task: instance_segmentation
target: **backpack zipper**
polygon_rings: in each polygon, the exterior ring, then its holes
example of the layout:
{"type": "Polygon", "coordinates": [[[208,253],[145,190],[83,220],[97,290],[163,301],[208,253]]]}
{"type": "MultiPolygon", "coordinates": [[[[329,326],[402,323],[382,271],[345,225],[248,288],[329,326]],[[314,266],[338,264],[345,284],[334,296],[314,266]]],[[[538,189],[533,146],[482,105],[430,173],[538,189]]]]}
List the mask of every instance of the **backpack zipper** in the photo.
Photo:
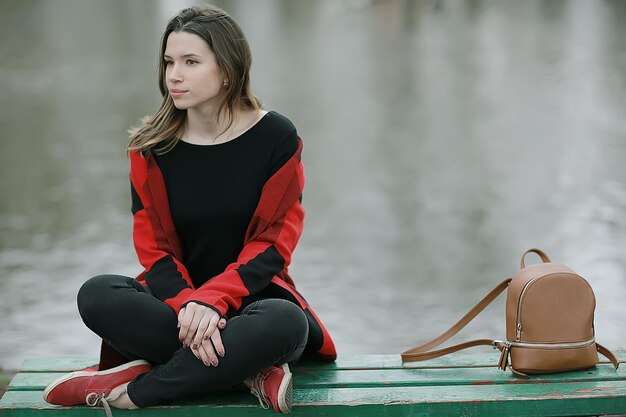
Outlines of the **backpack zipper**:
{"type": "MultiPolygon", "coordinates": [[[[543,349],[556,349],[554,350],[563,349],[574,349],[587,347],[595,343],[595,337],[587,340],[578,342],[547,343],[516,342],[506,341],[502,342],[494,339],[493,344],[494,349],[498,349],[498,344],[502,345],[500,358],[498,364],[498,369],[506,370],[509,362],[509,355],[512,347],[543,349]]],[[[521,375],[524,376],[524,374],[516,372],[521,375]]]]}
{"type": "Polygon", "coordinates": [[[520,294],[518,301],[517,311],[516,324],[516,341],[519,341],[521,339],[522,321],[521,323],[522,313],[521,309],[522,305],[522,301],[530,285],[540,278],[542,277],[540,276],[533,278],[525,284],[520,294]]]}
{"type": "Polygon", "coordinates": [[[568,342],[546,343],[520,342],[507,342],[508,348],[513,347],[529,348],[548,349],[568,349],[582,348],[587,347],[595,343],[595,337],[587,340],[578,342],[568,342]]]}

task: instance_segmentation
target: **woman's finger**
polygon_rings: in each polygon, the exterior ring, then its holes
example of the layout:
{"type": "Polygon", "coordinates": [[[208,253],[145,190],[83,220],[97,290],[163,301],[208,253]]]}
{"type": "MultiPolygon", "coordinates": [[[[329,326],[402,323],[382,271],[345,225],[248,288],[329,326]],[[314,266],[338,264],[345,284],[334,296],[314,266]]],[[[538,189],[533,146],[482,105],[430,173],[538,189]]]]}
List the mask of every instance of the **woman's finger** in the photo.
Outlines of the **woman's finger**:
{"type": "Polygon", "coordinates": [[[193,338],[197,331],[198,327],[204,316],[204,311],[200,310],[195,312],[192,320],[189,326],[188,331],[184,340],[183,344],[187,346],[191,346],[193,338]]]}
{"type": "Polygon", "coordinates": [[[222,317],[219,321],[218,323],[218,327],[221,331],[222,330],[226,327],[226,323],[227,323],[226,319],[222,317]]]}
{"type": "Polygon", "coordinates": [[[202,344],[203,338],[208,327],[210,322],[211,317],[205,314],[198,325],[196,332],[193,337],[191,344],[192,349],[196,349],[202,344]]]}
{"type": "Polygon", "coordinates": [[[215,331],[220,331],[216,329],[219,321],[219,317],[215,312],[215,314],[211,316],[211,321],[210,319],[209,325],[204,333],[203,340],[204,341],[205,341],[209,340],[212,335],[215,331]]]}
{"type": "Polygon", "coordinates": [[[180,328],[181,322],[184,316],[186,309],[184,306],[183,308],[181,308],[178,314],[177,319],[178,317],[178,322],[177,327],[180,328]]]}
{"type": "Polygon", "coordinates": [[[221,333],[218,328],[218,330],[214,331],[210,339],[214,348],[216,352],[220,357],[224,357],[225,355],[225,349],[223,345],[221,337],[221,333]]]}
{"type": "Polygon", "coordinates": [[[208,354],[205,349],[205,347],[201,344],[196,351],[193,351],[197,358],[201,360],[206,366],[212,366],[210,362],[210,359],[208,354]]]}
{"type": "MultiPolygon", "coordinates": [[[[203,361],[204,362],[202,355],[202,351],[201,353],[200,349],[190,349],[190,350],[194,356],[198,359],[203,361]]],[[[201,346],[200,347],[201,349],[201,346]]]]}
{"type": "Polygon", "coordinates": [[[194,316],[194,309],[192,305],[188,305],[183,314],[180,320],[179,339],[183,344],[187,337],[188,332],[190,331],[190,327],[194,316]]]}
{"type": "Polygon", "coordinates": [[[203,342],[199,349],[205,355],[202,360],[208,366],[213,366],[217,367],[219,363],[219,359],[218,358],[211,340],[209,339],[207,340],[203,340],[203,342]]]}

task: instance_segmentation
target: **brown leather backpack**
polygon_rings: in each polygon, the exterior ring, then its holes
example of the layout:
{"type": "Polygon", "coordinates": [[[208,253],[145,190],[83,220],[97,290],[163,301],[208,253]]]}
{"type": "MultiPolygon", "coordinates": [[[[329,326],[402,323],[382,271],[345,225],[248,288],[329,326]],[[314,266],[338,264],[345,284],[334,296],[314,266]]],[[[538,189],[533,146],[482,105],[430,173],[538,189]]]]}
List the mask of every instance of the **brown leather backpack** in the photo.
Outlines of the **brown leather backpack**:
{"type": "Polygon", "coordinates": [[[564,265],[553,263],[541,249],[531,248],[522,255],[520,272],[502,282],[450,329],[437,338],[401,353],[403,361],[419,361],[435,358],[473,346],[490,345],[501,351],[498,367],[504,371],[509,364],[514,375],[525,377],[529,374],[543,374],[584,369],[595,366],[599,361],[597,352],[607,357],[617,370],[619,364],[613,353],[595,341],[593,320],[596,300],[592,288],[586,280],[564,265]],[[506,341],[479,339],[437,350],[432,350],[456,334],[508,287],[506,314],[506,341]],[[538,254],[543,262],[526,267],[524,259],[530,252],[538,254]]]}

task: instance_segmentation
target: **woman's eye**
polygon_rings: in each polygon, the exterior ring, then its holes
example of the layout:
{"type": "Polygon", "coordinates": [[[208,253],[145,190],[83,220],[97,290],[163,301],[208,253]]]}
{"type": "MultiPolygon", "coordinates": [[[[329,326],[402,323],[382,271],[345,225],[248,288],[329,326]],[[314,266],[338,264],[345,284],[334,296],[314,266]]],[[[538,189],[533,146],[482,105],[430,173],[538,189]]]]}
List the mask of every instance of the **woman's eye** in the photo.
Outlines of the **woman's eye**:
{"type": "Polygon", "coordinates": [[[165,62],[164,60],[165,66],[169,66],[173,64],[173,61],[170,61],[166,60],[165,62]]]}
{"type": "Polygon", "coordinates": [[[185,62],[189,65],[192,65],[197,63],[197,61],[190,59],[189,59],[185,62]]]}

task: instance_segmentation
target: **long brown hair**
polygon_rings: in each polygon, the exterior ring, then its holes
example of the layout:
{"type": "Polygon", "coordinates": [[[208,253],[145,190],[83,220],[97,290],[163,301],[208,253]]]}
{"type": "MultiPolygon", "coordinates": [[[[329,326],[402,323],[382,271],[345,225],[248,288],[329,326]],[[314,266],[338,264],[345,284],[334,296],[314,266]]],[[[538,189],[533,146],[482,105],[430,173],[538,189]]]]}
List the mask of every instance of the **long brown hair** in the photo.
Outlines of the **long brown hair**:
{"type": "Polygon", "coordinates": [[[229,82],[223,87],[225,90],[215,116],[217,122],[223,115],[227,122],[226,131],[233,125],[235,111],[241,109],[259,110],[262,106],[260,100],[252,94],[250,83],[250,71],[252,60],[250,48],[243,32],[233,18],[224,11],[212,5],[189,7],[181,11],[169,21],[162,37],[158,68],[159,84],[162,100],[158,109],[153,115],[143,118],[141,126],[132,129],[128,151],[139,151],[146,152],[152,150],[158,153],[165,153],[174,147],[184,132],[188,112],[176,108],[171,97],[168,93],[165,76],[166,67],[164,57],[168,37],[173,32],[187,32],[203,38],[215,55],[219,66],[229,82]]]}

